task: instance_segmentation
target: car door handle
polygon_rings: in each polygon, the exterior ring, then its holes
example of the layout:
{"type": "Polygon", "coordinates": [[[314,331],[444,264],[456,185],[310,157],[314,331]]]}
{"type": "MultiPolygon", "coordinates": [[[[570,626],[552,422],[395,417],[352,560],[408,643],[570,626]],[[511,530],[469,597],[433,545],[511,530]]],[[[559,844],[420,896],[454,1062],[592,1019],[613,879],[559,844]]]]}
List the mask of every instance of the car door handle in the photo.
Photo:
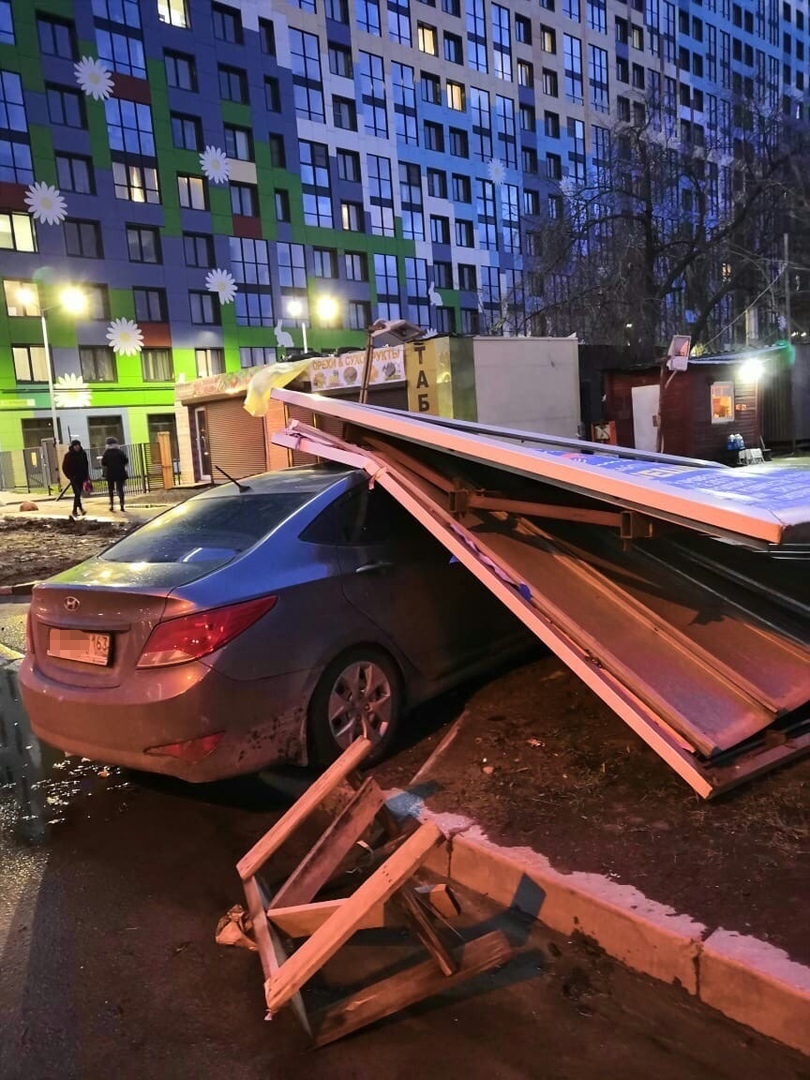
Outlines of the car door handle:
{"type": "Polygon", "coordinates": [[[387,561],[377,561],[365,564],[358,567],[355,572],[357,574],[363,574],[377,572],[382,572],[388,570],[393,569],[394,563],[387,561]]]}

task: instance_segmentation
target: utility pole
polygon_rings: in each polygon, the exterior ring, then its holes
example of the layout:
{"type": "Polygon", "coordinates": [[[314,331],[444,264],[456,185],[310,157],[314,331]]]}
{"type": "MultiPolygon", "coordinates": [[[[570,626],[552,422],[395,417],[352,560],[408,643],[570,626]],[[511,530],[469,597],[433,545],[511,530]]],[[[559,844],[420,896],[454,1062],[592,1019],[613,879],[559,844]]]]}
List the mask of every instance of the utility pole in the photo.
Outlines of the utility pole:
{"type": "Polygon", "coordinates": [[[789,235],[787,231],[783,235],[784,276],[785,312],[787,339],[788,385],[790,397],[789,405],[791,430],[791,451],[795,456],[796,450],[796,431],[797,423],[794,378],[795,361],[793,352],[791,322],[790,272],[789,249],[789,235]]]}
{"type": "Polygon", "coordinates": [[[786,231],[783,235],[784,266],[785,300],[785,313],[787,336],[789,344],[791,337],[791,309],[790,286],[789,238],[789,234],[786,231]]]}

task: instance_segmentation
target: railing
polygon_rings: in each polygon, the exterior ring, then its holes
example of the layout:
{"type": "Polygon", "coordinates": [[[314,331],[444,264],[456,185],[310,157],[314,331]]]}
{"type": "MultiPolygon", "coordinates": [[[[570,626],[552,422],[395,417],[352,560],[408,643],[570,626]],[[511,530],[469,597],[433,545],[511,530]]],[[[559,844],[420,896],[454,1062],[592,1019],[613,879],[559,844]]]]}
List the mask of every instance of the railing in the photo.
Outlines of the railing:
{"type": "Polygon", "coordinates": [[[45,491],[48,487],[47,465],[43,460],[43,451],[39,448],[29,448],[22,450],[0,451],[0,490],[33,493],[45,491]]]}

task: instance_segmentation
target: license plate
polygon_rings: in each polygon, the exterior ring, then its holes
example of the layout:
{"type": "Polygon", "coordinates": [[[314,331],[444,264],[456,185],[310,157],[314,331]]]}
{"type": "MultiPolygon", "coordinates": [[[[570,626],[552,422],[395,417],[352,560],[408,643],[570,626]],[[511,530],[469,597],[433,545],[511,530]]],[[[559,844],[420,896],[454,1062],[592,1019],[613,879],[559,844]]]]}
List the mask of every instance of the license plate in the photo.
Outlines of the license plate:
{"type": "Polygon", "coordinates": [[[75,629],[50,628],[49,637],[48,655],[76,662],[101,666],[108,666],[110,658],[111,635],[102,633],[93,633],[75,629]]]}

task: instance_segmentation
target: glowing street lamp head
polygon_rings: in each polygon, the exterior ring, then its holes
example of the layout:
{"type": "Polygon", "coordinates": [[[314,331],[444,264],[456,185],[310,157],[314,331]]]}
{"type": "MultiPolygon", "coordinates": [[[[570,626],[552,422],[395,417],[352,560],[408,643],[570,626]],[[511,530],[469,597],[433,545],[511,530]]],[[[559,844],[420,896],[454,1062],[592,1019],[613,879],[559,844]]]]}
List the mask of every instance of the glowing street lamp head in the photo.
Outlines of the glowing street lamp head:
{"type": "Polygon", "coordinates": [[[335,318],[338,312],[338,302],[333,296],[323,295],[318,298],[316,305],[316,309],[319,319],[323,322],[330,322],[335,318]]]}
{"type": "Polygon", "coordinates": [[[88,303],[86,294],[79,288],[71,286],[64,289],[60,296],[60,302],[65,311],[71,314],[82,314],[87,308],[88,303]]]}
{"type": "Polygon", "coordinates": [[[292,299],[287,303],[286,308],[288,314],[291,318],[296,319],[303,315],[304,308],[302,302],[296,299],[292,299]]]}
{"type": "Polygon", "coordinates": [[[742,382],[749,383],[755,383],[760,379],[764,372],[764,363],[760,358],[752,357],[743,362],[739,370],[739,377],[742,382]]]}
{"type": "Polygon", "coordinates": [[[19,304],[24,307],[29,307],[35,305],[37,301],[37,294],[34,288],[30,286],[25,285],[20,287],[17,291],[16,297],[19,304]]]}

